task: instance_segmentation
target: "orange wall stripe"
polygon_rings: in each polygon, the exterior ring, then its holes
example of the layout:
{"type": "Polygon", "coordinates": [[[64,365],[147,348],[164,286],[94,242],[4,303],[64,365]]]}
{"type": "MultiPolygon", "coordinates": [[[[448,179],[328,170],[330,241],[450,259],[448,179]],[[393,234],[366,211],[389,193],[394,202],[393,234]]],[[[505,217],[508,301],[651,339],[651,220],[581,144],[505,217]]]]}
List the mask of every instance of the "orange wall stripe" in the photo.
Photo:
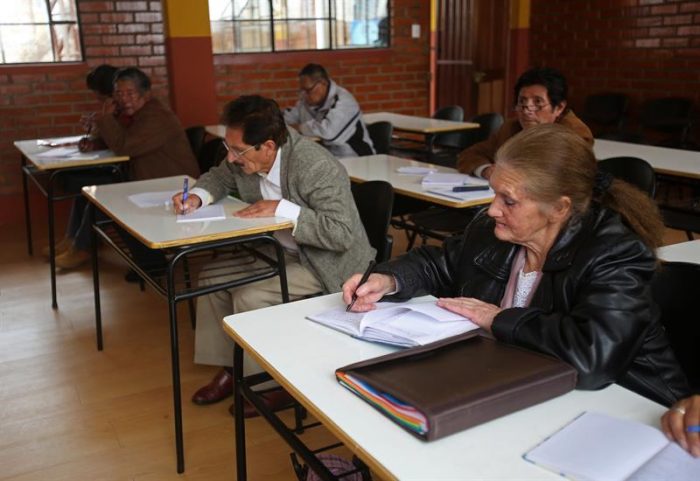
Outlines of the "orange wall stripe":
{"type": "Polygon", "coordinates": [[[165,28],[166,36],[171,37],[203,37],[211,35],[209,17],[208,4],[208,0],[163,0],[163,5],[166,21],[165,28]]]}

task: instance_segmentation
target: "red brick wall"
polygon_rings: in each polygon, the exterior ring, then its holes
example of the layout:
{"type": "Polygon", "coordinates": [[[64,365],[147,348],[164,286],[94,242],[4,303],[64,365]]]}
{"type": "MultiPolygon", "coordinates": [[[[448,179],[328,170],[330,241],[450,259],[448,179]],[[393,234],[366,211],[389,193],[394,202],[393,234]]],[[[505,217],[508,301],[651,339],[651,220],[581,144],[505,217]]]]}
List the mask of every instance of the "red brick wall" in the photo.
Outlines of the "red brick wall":
{"type": "MultiPolygon", "coordinates": [[[[151,75],[156,95],[167,101],[168,86],[161,5],[160,1],[124,1],[78,0],[86,62],[69,66],[0,66],[0,200],[4,199],[3,206],[14,205],[13,209],[0,208],[0,222],[21,216],[19,155],[12,145],[13,140],[75,134],[80,115],[97,107],[93,97],[84,86],[85,73],[92,67],[104,62],[116,65],[137,65],[151,75]]],[[[285,107],[297,98],[297,72],[305,64],[312,61],[324,64],[338,83],[354,92],[364,111],[389,110],[407,113],[428,114],[428,56],[429,2],[422,0],[393,0],[391,5],[392,23],[392,48],[377,51],[331,52],[216,56],[216,87],[219,110],[227,100],[245,93],[258,93],[276,98],[285,107]],[[410,35],[412,23],[421,24],[421,39],[412,39],[410,35]]],[[[43,200],[36,199],[35,205],[43,206],[43,200]]]]}
{"type": "Polygon", "coordinates": [[[574,108],[580,110],[587,95],[603,91],[625,92],[631,98],[630,113],[633,119],[642,101],[651,98],[671,96],[690,97],[696,102],[696,111],[700,106],[700,1],[658,0],[531,0],[531,64],[546,65],[561,69],[569,81],[571,89],[570,102],[574,108]]]}
{"type": "MultiPolygon", "coordinates": [[[[154,93],[167,101],[168,88],[161,8],[160,1],[102,1],[78,0],[86,62],[65,66],[52,65],[36,66],[0,66],[0,196],[9,195],[16,197],[21,191],[21,181],[18,152],[11,143],[16,140],[75,134],[79,127],[80,114],[94,110],[98,107],[93,96],[85,87],[85,76],[89,69],[101,63],[110,63],[117,66],[136,65],[152,77],[154,93]]],[[[3,207],[0,219],[10,215],[3,207]]],[[[33,196],[36,189],[31,189],[33,196]]]]}
{"type": "Polygon", "coordinates": [[[217,98],[220,107],[226,102],[242,94],[259,93],[276,99],[283,108],[297,101],[298,86],[297,73],[307,62],[321,63],[337,83],[353,93],[364,111],[390,110],[396,112],[411,114],[428,115],[429,61],[429,1],[413,0],[393,0],[391,10],[392,48],[373,51],[320,52],[302,52],[274,54],[220,55],[215,56],[217,98]],[[421,39],[411,39],[411,25],[415,23],[421,24],[421,39]]]}

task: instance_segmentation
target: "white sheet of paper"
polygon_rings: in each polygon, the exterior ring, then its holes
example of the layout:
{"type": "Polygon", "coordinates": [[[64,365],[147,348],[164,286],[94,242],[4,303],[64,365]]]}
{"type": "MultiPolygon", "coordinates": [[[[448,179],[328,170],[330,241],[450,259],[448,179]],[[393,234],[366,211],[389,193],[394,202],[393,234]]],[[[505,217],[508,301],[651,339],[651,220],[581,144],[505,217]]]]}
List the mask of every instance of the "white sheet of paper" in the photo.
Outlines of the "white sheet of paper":
{"type": "Polygon", "coordinates": [[[436,169],[427,167],[413,166],[405,166],[397,168],[397,172],[401,174],[414,175],[425,175],[430,174],[436,172],[436,169]]]}
{"type": "Polygon", "coordinates": [[[134,194],[128,196],[129,201],[141,208],[158,207],[169,204],[173,196],[179,192],[177,189],[172,191],[146,192],[134,194]]]}
{"type": "Polygon", "coordinates": [[[700,459],[696,459],[679,449],[666,449],[670,443],[659,429],[634,421],[616,418],[596,412],[585,412],[524,455],[525,459],[568,477],[576,479],[596,481],[621,481],[631,479],[651,479],[649,476],[655,465],[658,475],[658,466],[664,466],[666,478],[675,480],[700,479],[700,459]],[[676,460],[668,462],[669,458],[677,457],[686,461],[680,463],[676,460]]]}
{"type": "Polygon", "coordinates": [[[83,136],[81,135],[65,137],[42,139],[37,139],[37,145],[42,146],[56,147],[66,145],[77,144],[83,136]]]}
{"type": "Polygon", "coordinates": [[[224,220],[226,217],[223,205],[219,204],[213,204],[208,206],[200,208],[189,214],[184,215],[180,214],[177,215],[176,222],[180,223],[187,222],[212,221],[217,220],[224,220]]]}
{"type": "Polygon", "coordinates": [[[58,147],[50,149],[37,155],[37,157],[49,159],[59,159],[82,160],[92,160],[96,159],[100,156],[94,152],[88,152],[84,153],[80,152],[77,147],[58,147]]]}
{"type": "Polygon", "coordinates": [[[487,180],[476,177],[458,173],[451,173],[437,172],[435,173],[429,174],[424,177],[421,182],[424,188],[429,188],[437,186],[450,186],[473,185],[489,185],[487,180]]]}
{"type": "Polygon", "coordinates": [[[433,188],[427,190],[427,192],[447,197],[448,198],[458,200],[474,200],[492,197],[492,196],[496,195],[492,189],[475,191],[459,192],[453,192],[451,188],[445,189],[433,188]]]}

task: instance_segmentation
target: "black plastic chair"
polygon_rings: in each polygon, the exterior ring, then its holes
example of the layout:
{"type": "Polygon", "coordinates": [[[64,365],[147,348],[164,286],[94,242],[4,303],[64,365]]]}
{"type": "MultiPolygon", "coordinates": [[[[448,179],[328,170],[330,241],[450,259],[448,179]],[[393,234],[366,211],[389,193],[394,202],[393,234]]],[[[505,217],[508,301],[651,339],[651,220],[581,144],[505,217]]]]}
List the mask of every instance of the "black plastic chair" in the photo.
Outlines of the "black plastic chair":
{"type": "Polygon", "coordinates": [[[392,139],[393,129],[393,125],[387,121],[380,121],[372,124],[368,124],[367,128],[376,152],[378,154],[389,154],[392,139]]]}
{"type": "Polygon", "coordinates": [[[480,127],[476,129],[471,129],[452,134],[447,134],[446,140],[447,144],[443,143],[438,144],[436,143],[431,162],[442,166],[455,167],[457,158],[460,152],[472,145],[487,139],[498,131],[502,126],[504,119],[502,115],[498,113],[483,113],[475,116],[469,119],[469,122],[477,123],[480,127]]]}
{"type": "MultiPolygon", "coordinates": [[[[461,140],[459,131],[455,133],[436,134],[430,138],[428,146],[429,151],[433,151],[435,146],[458,146],[461,140]]],[[[451,105],[439,109],[431,116],[435,119],[455,121],[460,122],[464,120],[464,111],[462,107],[457,105],[451,105]]]]}
{"type": "Polygon", "coordinates": [[[656,190],[656,174],[654,170],[648,162],[640,158],[634,157],[613,157],[598,161],[598,168],[603,171],[610,173],[615,177],[635,186],[653,198],[656,190]]]}
{"type": "Polygon", "coordinates": [[[227,151],[223,144],[223,139],[219,138],[214,138],[204,143],[197,158],[200,170],[202,174],[208,171],[212,167],[217,165],[226,158],[227,151]]]}
{"type": "Polygon", "coordinates": [[[202,126],[193,126],[185,129],[185,131],[193,153],[198,160],[202,149],[204,144],[204,140],[206,135],[206,129],[202,126]]]}
{"type": "Polygon", "coordinates": [[[581,117],[584,121],[593,131],[595,136],[614,134],[622,132],[624,118],[629,104],[629,99],[627,95],[620,93],[598,93],[586,97],[581,117]]]}
{"type": "Polygon", "coordinates": [[[681,367],[685,373],[694,392],[700,392],[700,351],[698,347],[700,343],[700,324],[695,313],[700,283],[700,265],[691,263],[677,262],[662,263],[660,268],[656,273],[652,282],[652,296],[661,309],[661,321],[664,326],[668,339],[681,367]]]}
{"type": "Polygon", "coordinates": [[[388,230],[393,206],[394,194],[392,185],[385,181],[374,180],[358,184],[353,183],[351,187],[356,206],[370,243],[377,251],[376,258],[377,262],[382,262],[390,259],[394,239],[388,234],[388,230]]]}

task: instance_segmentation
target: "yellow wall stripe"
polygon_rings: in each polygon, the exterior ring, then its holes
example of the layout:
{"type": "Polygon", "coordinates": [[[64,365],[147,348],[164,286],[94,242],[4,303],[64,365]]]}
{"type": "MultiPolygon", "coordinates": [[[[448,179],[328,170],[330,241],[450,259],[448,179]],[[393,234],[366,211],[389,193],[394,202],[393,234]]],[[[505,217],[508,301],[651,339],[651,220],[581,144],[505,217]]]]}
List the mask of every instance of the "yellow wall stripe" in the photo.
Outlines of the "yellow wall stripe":
{"type": "Polygon", "coordinates": [[[208,0],[163,0],[164,20],[166,36],[171,38],[190,37],[207,37],[211,36],[208,7],[208,0]]]}
{"type": "Polygon", "coordinates": [[[511,15],[510,18],[511,29],[526,29],[530,28],[530,0],[510,0],[511,15]]]}

